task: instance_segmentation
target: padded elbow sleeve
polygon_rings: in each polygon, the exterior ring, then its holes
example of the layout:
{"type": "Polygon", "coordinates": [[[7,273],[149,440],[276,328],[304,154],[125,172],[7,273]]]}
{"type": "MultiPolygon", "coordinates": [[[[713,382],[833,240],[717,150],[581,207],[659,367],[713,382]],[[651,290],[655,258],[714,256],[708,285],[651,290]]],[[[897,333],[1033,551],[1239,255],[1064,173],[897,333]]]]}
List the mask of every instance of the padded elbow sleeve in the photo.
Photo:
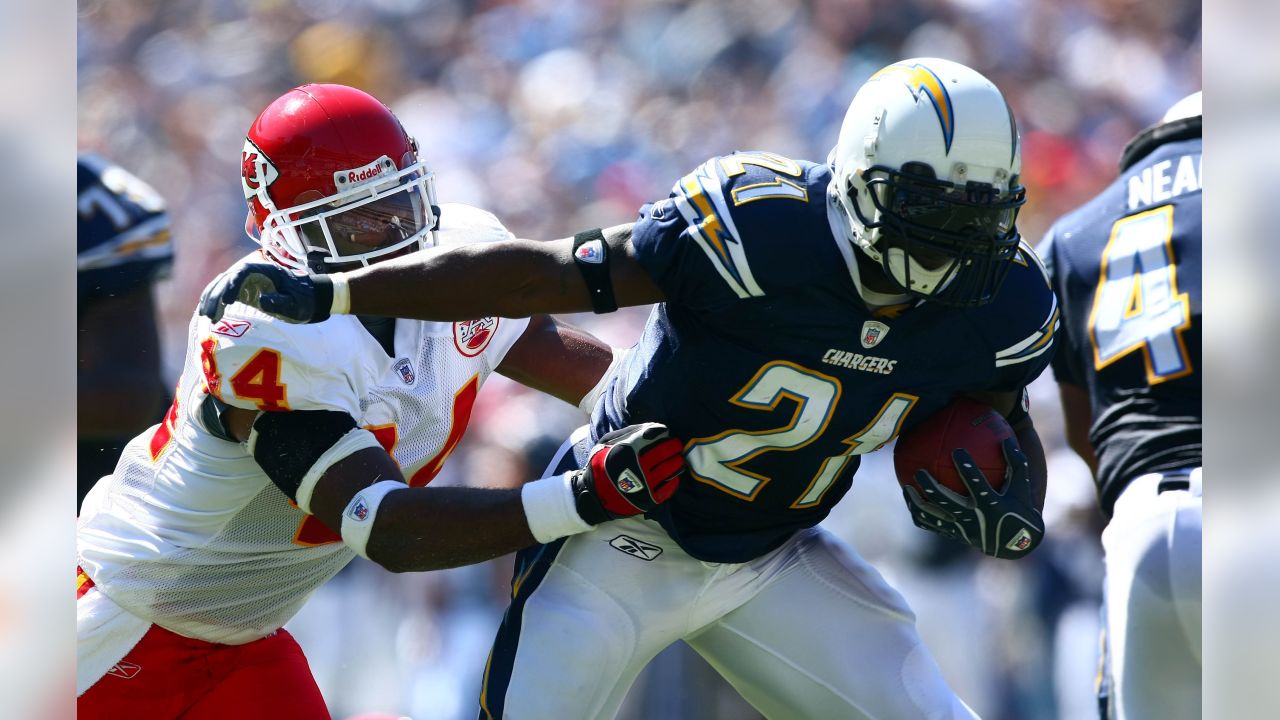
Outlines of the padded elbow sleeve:
{"type": "Polygon", "coordinates": [[[311,491],[321,475],[336,462],[365,447],[380,447],[369,431],[357,428],[354,420],[348,413],[336,411],[290,411],[263,413],[255,420],[248,443],[250,451],[258,464],[275,485],[306,512],[310,512],[309,506],[311,491]]]}

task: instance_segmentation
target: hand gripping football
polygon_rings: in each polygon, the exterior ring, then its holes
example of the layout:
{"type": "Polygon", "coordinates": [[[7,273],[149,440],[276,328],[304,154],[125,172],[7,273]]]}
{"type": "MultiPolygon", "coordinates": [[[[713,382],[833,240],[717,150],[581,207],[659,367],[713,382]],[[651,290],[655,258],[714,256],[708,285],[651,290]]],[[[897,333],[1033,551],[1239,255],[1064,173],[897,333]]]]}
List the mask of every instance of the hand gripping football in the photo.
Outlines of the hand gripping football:
{"type": "Polygon", "coordinates": [[[920,469],[928,471],[939,483],[963,496],[967,496],[968,492],[955,467],[951,452],[957,448],[966,449],[993,488],[999,490],[1004,486],[1007,464],[1001,445],[1003,440],[1014,437],[1015,433],[1000,412],[985,404],[971,399],[960,397],[899,437],[894,450],[895,472],[900,485],[918,487],[913,475],[920,469]]]}

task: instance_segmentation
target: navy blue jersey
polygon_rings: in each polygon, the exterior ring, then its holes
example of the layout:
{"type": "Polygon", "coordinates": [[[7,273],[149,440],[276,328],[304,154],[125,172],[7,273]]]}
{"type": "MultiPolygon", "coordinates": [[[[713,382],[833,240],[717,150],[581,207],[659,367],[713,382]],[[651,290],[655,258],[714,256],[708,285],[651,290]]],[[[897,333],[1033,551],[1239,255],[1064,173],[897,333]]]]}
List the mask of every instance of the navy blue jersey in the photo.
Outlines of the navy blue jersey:
{"type": "Polygon", "coordinates": [[[873,313],[860,298],[852,274],[856,248],[833,234],[827,196],[830,168],[766,153],[742,153],[713,159],[679,181],[668,199],[642,207],[632,238],[640,262],[664,292],[667,300],[655,308],[639,343],[606,390],[592,417],[595,436],[634,422],[661,421],[684,440],[692,474],[672,500],[652,514],[690,555],[710,562],[743,562],[780,546],[793,532],[819,523],[849,488],[861,454],[874,451],[963,392],[1021,389],[1046,367],[1059,311],[1039,260],[1025,247],[996,299],[987,305],[964,309],[919,302],[873,313]]]}
{"type": "Polygon", "coordinates": [[[1063,305],[1064,332],[1053,366],[1058,381],[1087,388],[1092,406],[1091,442],[1097,455],[1099,495],[1108,517],[1115,499],[1130,479],[1142,474],[1201,465],[1202,436],[1201,367],[1201,140],[1197,138],[1163,145],[1133,165],[1095,199],[1056,222],[1040,249],[1063,305]]]}
{"type": "Polygon", "coordinates": [[[80,306],[99,298],[108,297],[148,283],[169,270],[173,258],[168,217],[162,199],[150,186],[118,166],[92,155],[80,155],[77,162],[78,188],[78,302],[80,306]]]}

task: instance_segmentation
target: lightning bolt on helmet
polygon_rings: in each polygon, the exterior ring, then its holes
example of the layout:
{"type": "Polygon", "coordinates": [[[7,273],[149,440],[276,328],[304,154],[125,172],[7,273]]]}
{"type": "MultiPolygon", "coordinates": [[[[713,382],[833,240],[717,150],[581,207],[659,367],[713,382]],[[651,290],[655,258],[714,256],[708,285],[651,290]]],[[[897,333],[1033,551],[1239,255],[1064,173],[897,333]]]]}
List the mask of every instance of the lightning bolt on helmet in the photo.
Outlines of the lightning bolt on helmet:
{"type": "Polygon", "coordinates": [[[242,154],[242,185],[249,211],[245,229],[271,259],[299,273],[330,270],[347,263],[367,264],[378,259],[436,244],[438,213],[433,174],[418,157],[416,145],[389,108],[372,96],[355,88],[332,84],[309,84],[290,90],[267,106],[249,128],[242,154]]]}
{"type": "Polygon", "coordinates": [[[904,292],[941,303],[962,306],[982,304],[994,297],[1007,273],[1020,241],[1014,220],[1025,201],[1025,191],[1018,181],[1021,167],[1020,143],[1013,113],[999,90],[981,74],[959,63],[933,58],[912,58],[891,65],[875,73],[858,91],[847,110],[837,143],[829,158],[833,173],[827,193],[840,212],[833,213],[833,230],[859,247],[904,292]]]}

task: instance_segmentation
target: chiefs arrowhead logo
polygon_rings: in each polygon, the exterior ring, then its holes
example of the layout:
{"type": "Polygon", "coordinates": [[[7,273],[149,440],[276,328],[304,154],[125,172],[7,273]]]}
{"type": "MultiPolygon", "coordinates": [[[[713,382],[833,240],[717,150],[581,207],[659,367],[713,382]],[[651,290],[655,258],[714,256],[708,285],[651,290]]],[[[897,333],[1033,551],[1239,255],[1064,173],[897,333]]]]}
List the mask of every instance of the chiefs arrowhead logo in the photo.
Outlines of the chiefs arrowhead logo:
{"type": "Polygon", "coordinates": [[[488,345],[498,327],[499,319],[494,317],[458,322],[454,323],[454,332],[455,346],[461,354],[467,357],[473,357],[480,354],[488,345]]]}
{"type": "Polygon", "coordinates": [[[242,153],[242,187],[246,200],[253,199],[263,187],[271,185],[278,177],[278,172],[272,163],[267,157],[253,142],[246,138],[242,153]]]}

